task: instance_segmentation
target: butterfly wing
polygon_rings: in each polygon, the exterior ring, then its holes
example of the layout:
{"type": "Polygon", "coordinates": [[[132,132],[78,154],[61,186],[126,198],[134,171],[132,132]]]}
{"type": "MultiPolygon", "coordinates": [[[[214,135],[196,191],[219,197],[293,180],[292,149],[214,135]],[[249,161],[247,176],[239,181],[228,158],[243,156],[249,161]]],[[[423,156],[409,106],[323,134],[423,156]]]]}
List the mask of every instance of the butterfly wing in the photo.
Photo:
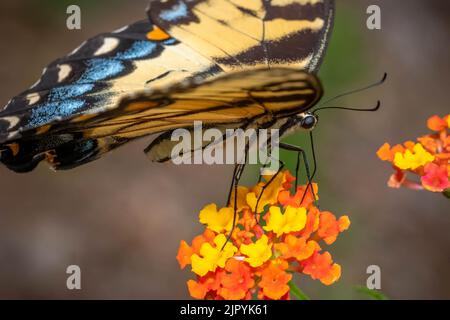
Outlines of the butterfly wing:
{"type": "Polygon", "coordinates": [[[41,77],[32,87],[12,99],[0,113],[0,143],[23,137],[23,132],[33,132],[34,129],[57,122],[61,122],[77,114],[92,114],[101,113],[116,107],[123,96],[150,87],[165,87],[189,77],[203,73],[211,68],[211,62],[201,56],[180,47],[180,43],[158,28],[147,21],[141,21],[114,32],[100,35],[87,41],[68,55],[53,62],[45,68],[41,77]]]}
{"type": "Polygon", "coordinates": [[[166,132],[164,136],[156,140],[147,150],[153,160],[163,161],[169,158],[162,150],[170,150],[170,131],[179,128],[192,129],[194,121],[201,121],[206,126],[229,128],[241,128],[251,126],[261,127],[278,119],[309,109],[322,95],[321,87],[318,79],[312,74],[294,69],[284,68],[263,69],[229,73],[205,82],[199,76],[165,89],[149,90],[122,99],[117,108],[98,114],[75,116],[63,123],[56,123],[48,129],[44,130],[28,139],[23,139],[9,145],[7,157],[2,156],[2,161],[12,168],[19,168],[19,164],[30,165],[45,159],[56,169],[66,169],[94,159],[106,152],[130,140],[155,133],[166,132]]]}
{"type": "Polygon", "coordinates": [[[131,92],[137,92],[149,87],[153,88],[168,87],[185,79],[195,76],[207,78],[222,71],[212,62],[171,37],[161,29],[148,21],[140,21],[108,33],[102,34],[88,40],[67,55],[52,62],[44,69],[41,77],[33,86],[10,100],[0,113],[0,143],[1,161],[15,171],[24,172],[31,170],[43,159],[43,152],[64,145],[68,163],[81,164],[92,160],[94,156],[112,149],[123,143],[106,139],[99,141],[94,139],[80,146],[77,137],[70,134],[62,135],[49,141],[41,138],[43,133],[49,131],[55,125],[62,126],[74,116],[100,114],[118,106],[120,100],[131,92]],[[21,152],[17,153],[19,144],[21,152]]]}
{"type": "MultiPolygon", "coordinates": [[[[171,0],[162,2],[151,1],[149,13],[150,20],[157,22],[141,21],[112,32],[103,34],[88,40],[70,54],[53,62],[45,69],[39,81],[29,89],[11,100],[0,113],[0,160],[12,169],[18,171],[30,171],[44,158],[56,168],[70,168],[90,161],[138,136],[185,126],[195,118],[212,123],[216,121],[224,122],[239,119],[248,111],[246,107],[239,111],[227,104],[227,111],[213,110],[224,101],[208,100],[204,97],[186,105],[192,109],[174,124],[170,117],[143,123],[148,120],[148,114],[165,108],[173,102],[153,99],[153,105],[143,103],[146,111],[134,112],[130,106],[127,110],[125,102],[136,107],[138,100],[150,95],[132,95],[147,88],[152,88],[154,93],[177,88],[176,83],[195,79],[196,85],[219,74],[258,67],[294,66],[311,72],[316,71],[323,55],[333,18],[332,1],[284,0],[251,0],[247,1],[217,0],[178,1],[171,0]],[[183,15],[185,5],[192,20],[179,20],[180,11],[183,15]],[[194,117],[195,109],[204,110],[194,117]],[[123,128],[122,121],[126,122],[127,129],[123,128]]],[[[160,111],[161,115],[168,117],[169,113],[160,111]]]]}
{"type": "Polygon", "coordinates": [[[319,81],[314,75],[294,69],[286,68],[264,69],[228,73],[206,82],[199,78],[195,77],[180,84],[161,90],[149,90],[124,98],[116,109],[98,115],[80,122],[78,116],[72,119],[73,130],[83,130],[86,137],[101,137],[115,135],[127,138],[133,138],[153,133],[184,127],[192,126],[194,121],[202,121],[205,125],[228,124],[247,122],[263,117],[268,118],[284,117],[310,108],[320,97],[322,93],[319,81]]]}
{"type": "Polygon", "coordinates": [[[147,11],[150,20],[161,27],[173,37],[182,40],[185,45],[196,49],[219,65],[223,70],[246,69],[264,66],[269,67],[279,66],[300,68],[309,72],[316,72],[320,65],[332,28],[334,16],[334,1],[326,0],[320,1],[310,0],[169,0],[167,1],[151,1],[147,11]]]}

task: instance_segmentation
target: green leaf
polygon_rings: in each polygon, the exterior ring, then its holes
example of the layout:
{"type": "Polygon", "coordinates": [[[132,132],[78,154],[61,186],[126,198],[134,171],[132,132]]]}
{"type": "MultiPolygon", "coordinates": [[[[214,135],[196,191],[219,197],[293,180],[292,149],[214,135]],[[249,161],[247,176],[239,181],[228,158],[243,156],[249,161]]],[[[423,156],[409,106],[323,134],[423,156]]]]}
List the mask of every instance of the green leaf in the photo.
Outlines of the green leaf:
{"type": "Polygon", "coordinates": [[[367,296],[374,300],[389,300],[389,298],[381,292],[378,290],[368,289],[367,287],[361,286],[359,286],[355,288],[358,292],[367,296]]]}
{"type": "Polygon", "coordinates": [[[444,196],[450,199],[450,188],[449,188],[445,190],[444,189],[443,194],[444,196]]]}
{"type": "Polygon", "coordinates": [[[290,288],[291,293],[299,300],[310,300],[310,298],[299,288],[295,285],[293,281],[290,281],[288,284],[290,288]]]}

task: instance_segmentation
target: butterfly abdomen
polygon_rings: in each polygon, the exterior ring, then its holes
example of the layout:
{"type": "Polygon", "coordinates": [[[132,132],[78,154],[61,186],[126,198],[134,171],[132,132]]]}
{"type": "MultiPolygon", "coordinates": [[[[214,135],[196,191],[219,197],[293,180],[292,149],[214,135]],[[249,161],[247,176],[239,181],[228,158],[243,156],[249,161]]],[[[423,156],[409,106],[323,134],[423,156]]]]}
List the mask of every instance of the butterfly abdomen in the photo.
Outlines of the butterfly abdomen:
{"type": "Polygon", "coordinates": [[[46,160],[54,169],[59,170],[70,169],[85,163],[95,160],[102,151],[102,149],[97,139],[86,139],[88,140],[77,139],[71,135],[62,135],[58,136],[53,136],[41,139],[28,139],[13,143],[7,144],[0,146],[1,154],[0,161],[11,170],[19,173],[32,171],[41,161],[46,160]]]}

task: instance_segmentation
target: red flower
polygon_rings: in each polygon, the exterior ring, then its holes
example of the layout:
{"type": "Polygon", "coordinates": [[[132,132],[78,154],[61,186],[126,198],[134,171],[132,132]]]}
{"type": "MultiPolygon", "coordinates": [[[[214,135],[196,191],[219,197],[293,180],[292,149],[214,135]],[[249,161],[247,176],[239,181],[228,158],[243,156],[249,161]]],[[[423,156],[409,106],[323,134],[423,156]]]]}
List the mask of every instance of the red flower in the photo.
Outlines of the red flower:
{"type": "Polygon", "coordinates": [[[421,178],[422,185],[428,190],[434,192],[443,192],[445,189],[450,188],[450,184],[449,175],[448,169],[446,165],[442,165],[440,166],[433,163],[429,163],[424,169],[425,173],[421,178]]]}

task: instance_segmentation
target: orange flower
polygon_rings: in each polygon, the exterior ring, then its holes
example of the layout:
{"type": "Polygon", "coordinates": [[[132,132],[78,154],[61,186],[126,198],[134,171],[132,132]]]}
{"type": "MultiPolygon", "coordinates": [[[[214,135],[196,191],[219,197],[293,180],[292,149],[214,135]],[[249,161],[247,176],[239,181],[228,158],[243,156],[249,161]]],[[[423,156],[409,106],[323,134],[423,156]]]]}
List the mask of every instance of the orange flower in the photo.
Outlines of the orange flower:
{"type": "Polygon", "coordinates": [[[335,216],[331,212],[325,211],[320,213],[319,221],[319,228],[317,232],[318,236],[324,240],[328,245],[332,244],[336,239],[339,233],[345,230],[350,226],[350,222],[347,216],[341,216],[338,221],[335,216]]]}
{"type": "Polygon", "coordinates": [[[180,244],[177,256],[177,261],[178,261],[181,268],[182,269],[184,269],[187,265],[191,263],[191,257],[194,252],[190,246],[186,243],[187,242],[183,240],[179,242],[181,243],[180,244]]]}
{"type": "Polygon", "coordinates": [[[444,119],[448,117],[440,118],[439,116],[435,115],[431,117],[430,117],[427,122],[427,125],[430,130],[438,132],[441,131],[445,130],[449,127],[448,126],[446,119],[444,119]]]}
{"type": "Polygon", "coordinates": [[[308,238],[310,237],[312,233],[316,232],[319,226],[319,221],[320,211],[315,207],[314,207],[309,210],[307,217],[305,228],[299,233],[303,237],[308,238]]]}
{"type": "Polygon", "coordinates": [[[388,186],[394,188],[405,187],[416,190],[427,190],[433,192],[443,192],[450,187],[449,171],[448,166],[450,159],[450,137],[449,133],[450,115],[443,117],[433,116],[428,119],[426,126],[435,133],[422,136],[416,139],[419,143],[411,141],[404,143],[404,146],[398,145],[392,148],[386,143],[381,146],[377,152],[377,156],[382,160],[392,162],[395,172],[388,180],[388,186]],[[420,177],[420,182],[415,179],[408,178],[408,175],[414,175],[420,177]]]}
{"type": "Polygon", "coordinates": [[[402,153],[407,149],[401,145],[395,145],[395,146],[391,148],[389,144],[385,143],[378,149],[377,154],[377,155],[381,160],[386,161],[392,162],[396,153],[402,153]]]}
{"type": "Polygon", "coordinates": [[[257,223],[256,218],[255,220],[255,215],[252,211],[248,209],[244,209],[242,214],[242,218],[240,219],[238,223],[242,225],[244,228],[244,229],[248,231],[255,227],[255,226],[257,223]]]}
{"type": "Polygon", "coordinates": [[[220,281],[221,285],[218,291],[219,295],[228,300],[236,300],[246,298],[248,295],[248,291],[253,287],[255,283],[253,277],[251,269],[245,262],[234,259],[229,259],[225,267],[225,272],[221,274],[220,281]]]}
{"type": "Polygon", "coordinates": [[[305,196],[306,186],[298,186],[295,196],[291,196],[290,192],[287,190],[280,191],[278,198],[279,203],[284,206],[298,207],[302,206],[307,208],[311,206],[314,202],[314,196],[315,195],[318,201],[318,186],[316,183],[312,183],[312,189],[314,190],[314,195],[312,194],[311,186],[308,187],[308,191],[305,196]],[[301,204],[300,202],[303,197],[303,201],[301,204]]]}
{"type": "MultiPolygon", "coordinates": [[[[205,227],[204,233],[194,238],[190,246],[185,240],[180,242],[177,259],[181,268],[191,265],[191,270],[196,274],[196,278],[188,281],[187,286],[191,297],[198,299],[251,299],[255,292],[260,299],[289,299],[290,287],[288,283],[292,278],[291,271],[306,274],[312,274],[326,284],[334,283],[340,277],[340,266],[332,263],[330,254],[319,255],[321,249],[317,241],[322,238],[329,244],[335,240],[339,233],[347,229],[350,223],[346,216],[336,219],[332,212],[321,212],[315,207],[312,192],[307,192],[305,203],[299,204],[307,185],[298,187],[295,196],[291,194],[292,183],[295,179],[285,170],[277,175],[261,198],[262,205],[255,214],[255,205],[264,183],[260,183],[252,188],[238,187],[237,198],[238,208],[232,235],[227,241],[228,231],[231,230],[234,211],[229,207],[220,209],[214,204],[207,205],[198,216],[205,227]]],[[[271,177],[265,176],[265,180],[270,181],[271,177]]],[[[314,184],[315,193],[319,189],[314,184]]]]}
{"type": "Polygon", "coordinates": [[[186,265],[191,264],[191,256],[194,254],[199,254],[201,246],[206,242],[212,244],[215,237],[215,233],[208,229],[206,229],[203,234],[195,237],[192,242],[192,246],[190,246],[183,240],[181,241],[177,256],[177,259],[180,265],[181,269],[185,268],[186,265]]]}
{"type": "Polygon", "coordinates": [[[285,176],[285,181],[282,186],[286,190],[291,189],[291,188],[294,183],[296,179],[289,171],[286,171],[284,172],[285,176]]]}
{"type": "Polygon", "coordinates": [[[293,258],[299,261],[304,260],[308,258],[316,251],[320,250],[320,246],[318,245],[316,241],[312,240],[306,241],[306,239],[302,237],[299,238],[292,235],[287,235],[284,242],[279,243],[275,244],[275,249],[280,253],[282,258],[287,259],[293,258]]]}
{"type": "Polygon", "coordinates": [[[433,154],[435,154],[437,151],[438,153],[439,144],[437,140],[433,137],[431,135],[427,135],[425,136],[419,137],[418,140],[424,147],[426,149],[433,154]]]}
{"type": "Polygon", "coordinates": [[[258,285],[261,288],[264,295],[265,296],[271,299],[277,300],[283,297],[289,290],[288,282],[292,279],[292,275],[291,275],[284,271],[288,268],[288,262],[281,260],[273,260],[261,271],[261,280],[258,285]]]}
{"type": "Polygon", "coordinates": [[[303,269],[303,273],[310,275],[312,279],[319,279],[323,284],[328,285],[332,284],[340,278],[341,273],[341,269],[339,265],[333,262],[331,256],[329,252],[325,252],[322,254],[316,252],[312,257],[302,262],[303,269]]]}
{"type": "Polygon", "coordinates": [[[220,282],[220,275],[224,272],[221,270],[219,270],[214,273],[209,273],[202,277],[198,277],[198,281],[188,280],[187,284],[190,295],[194,298],[199,299],[204,299],[210,291],[215,291],[219,288],[220,282]]]}

